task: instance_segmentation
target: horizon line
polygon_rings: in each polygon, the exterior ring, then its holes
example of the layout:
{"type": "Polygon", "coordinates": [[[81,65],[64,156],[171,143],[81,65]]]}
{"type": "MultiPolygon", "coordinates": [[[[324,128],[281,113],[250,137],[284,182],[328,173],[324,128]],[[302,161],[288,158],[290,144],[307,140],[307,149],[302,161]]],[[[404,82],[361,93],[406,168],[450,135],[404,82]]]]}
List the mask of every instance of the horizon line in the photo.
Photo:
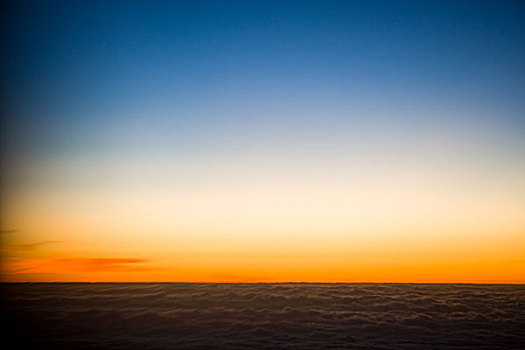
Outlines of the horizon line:
{"type": "Polygon", "coordinates": [[[216,282],[192,281],[194,282],[186,281],[130,281],[126,282],[122,281],[0,281],[0,284],[413,284],[454,285],[525,285],[525,282],[329,282],[309,281],[293,282],[289,281],[279,282],[216,282]]]}

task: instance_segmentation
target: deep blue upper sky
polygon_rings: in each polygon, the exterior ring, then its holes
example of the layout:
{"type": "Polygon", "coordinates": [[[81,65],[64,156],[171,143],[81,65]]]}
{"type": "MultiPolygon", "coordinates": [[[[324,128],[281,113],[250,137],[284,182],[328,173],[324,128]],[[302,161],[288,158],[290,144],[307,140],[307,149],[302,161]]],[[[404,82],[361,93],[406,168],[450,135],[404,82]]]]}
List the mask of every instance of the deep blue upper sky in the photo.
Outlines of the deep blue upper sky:
{"type": "Polygon", "coordinates": [[[242,136],[254,128],[262,130],[315,130],[321,126],[328,129],[359,128],[371,121],[392,128],[398,127],[416,130],[436,122],[446,125],[450,121],[467,128],[477,120],[512,134],[523,128],[525,116],[525,3],[520,1],[138,1],[11,1],[4,5],[2,82],[5,148],[9,153],[43,157],[59,154],[81,154],[97,152],[135,152],[129,144],[183,149],[197,140],[211,140],[210,148],[215,147],[213,137],[233,131],[242,147],[242,136]],[[183,135],[180,130],[192,130],[183,135]]]}

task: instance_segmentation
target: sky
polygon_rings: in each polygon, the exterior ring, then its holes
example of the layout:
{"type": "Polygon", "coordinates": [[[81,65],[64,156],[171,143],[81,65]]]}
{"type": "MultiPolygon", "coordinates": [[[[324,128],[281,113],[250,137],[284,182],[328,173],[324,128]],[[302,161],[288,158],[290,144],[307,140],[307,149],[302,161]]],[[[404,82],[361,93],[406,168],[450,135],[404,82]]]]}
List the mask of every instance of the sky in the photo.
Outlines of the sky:
{"type": "Polygon", "coordinates": [[[525,283],[525,4],[521,1],[372,1],[7,1],[2,5],[1,250],[1,280],[6,281],[85,281],[278,282],[293,281],[330,282],[426,282],[525,283]]]}

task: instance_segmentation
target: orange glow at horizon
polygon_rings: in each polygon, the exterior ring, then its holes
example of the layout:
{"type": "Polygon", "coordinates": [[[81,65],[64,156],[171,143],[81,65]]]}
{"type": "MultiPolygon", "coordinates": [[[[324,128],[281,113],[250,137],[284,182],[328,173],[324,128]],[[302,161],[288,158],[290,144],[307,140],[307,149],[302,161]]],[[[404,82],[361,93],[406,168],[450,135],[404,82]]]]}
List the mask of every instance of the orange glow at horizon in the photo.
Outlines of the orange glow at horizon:
{"type": "Polygon", "coordinates": [[[319,193],[314,200],[298,200],[281,193],[281,206],[260,195],[258,205],[242,208],[253,195],[229,194],[209,199],[184,197],[180,201],[165,202],[158,208],[175,210],[183,207],[187,215],[179,216],[175,222],[169,220],[169,210],[165,214],[152,211],[145,217],[132,215],[142,209],[145,214],[153,199],[160,203],[162,198],[151,198],[142,206],[129,200],[113,206],[113,212],[100,201],[92,208],[86,199],[78,209],[70,202],[55,202],[58,208],[44,207],[22,201],[20,211],[13,210],[9,217],[17,231],[3,231],[2,280],[13,282],[61,281],[108,282],[352,282],[525,283],[525,240],[522,234],[523,224],[519,205],[499,207],[497,203],[483,203],[478,206],[470,201],[463,205],[456,197],[455,205],[435,200],[423,208],[411,204],[407,196],[389,211],[382,213],[341,199],[344,195],[331,197],[329,201],[319,193]],[[355,215],[344,215],[343,206],[351,207],[355,215]],[[470,215],[458,209],[460,205],[470,206],[470,215]],[[294,207],[290,211],[282,203],[294,200],[294,207]],[[217,208],[218,215],[208,210],[213,207],[217,208]],[[202,215],[200,219],[190,213],[202,215]],[[323,199],[322,204],[314,203],[323,199]],[[27,220],[28,212],[32,220],[27,220]]]}
{"type": "MultiPolygon", "coordinates": [[[[386,262],[363,262],[359,265],[338,265],[336,260],[334,265],[315,264],[315,259],[309,263],[302,261],[298,263],[288,259],[266,260],[263,266],[256,264],[250,267],[239,267],[233,260],[226,263],[219,261],[209,262],[212,268],[194,267],[166,267],[138,259],[103,259],[81,258],[55,259],[19,259],[11,258],[5,263],[3,274],[5,281],[14,282],[193,282],[322,282],[435,283],[524,283],[523,270],[525,259],[521,258],[502,259],[491,261],[481,261],[442,263],[422,263],[414,258],[411,264],[400,260],[393,264],[386,262]]],[[[252,259],[245,259],[244,263],[252,259]]]]}

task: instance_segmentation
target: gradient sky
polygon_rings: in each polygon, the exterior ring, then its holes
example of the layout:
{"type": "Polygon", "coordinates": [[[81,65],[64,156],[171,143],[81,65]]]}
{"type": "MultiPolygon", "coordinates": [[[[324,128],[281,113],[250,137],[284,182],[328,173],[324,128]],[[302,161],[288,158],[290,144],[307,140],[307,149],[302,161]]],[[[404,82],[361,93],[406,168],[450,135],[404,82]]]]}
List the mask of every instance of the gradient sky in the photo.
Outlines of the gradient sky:
{"type": "Polygon", "coordinates": [[[8,281],[184,281],[511,282],[525,283],[525,2],[519,1],[126,1],[8,1],[3,5],[2,34],[2,279],[8,281]]]}

